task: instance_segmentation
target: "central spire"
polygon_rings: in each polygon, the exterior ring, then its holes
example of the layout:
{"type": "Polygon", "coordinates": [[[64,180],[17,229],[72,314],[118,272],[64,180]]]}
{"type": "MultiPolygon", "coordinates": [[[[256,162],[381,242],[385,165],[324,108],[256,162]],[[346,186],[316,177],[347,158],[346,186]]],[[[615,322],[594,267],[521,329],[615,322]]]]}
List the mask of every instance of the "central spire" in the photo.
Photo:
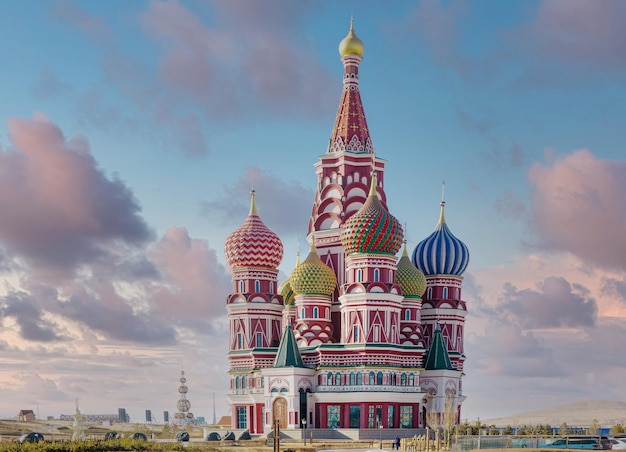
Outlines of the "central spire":
{"type": "Polygon", "coordinates": [[[332,132],[328,150],[329,153],[345,151],[355,153],[374,153],[360,94],[358,69],[362,59],[364,47],[362,42],[356,35],[354,30],[352,19],[348,34],[341,42],[339,46],[339,52],[344,66],[343,87],[342,95],[332,132]]]}

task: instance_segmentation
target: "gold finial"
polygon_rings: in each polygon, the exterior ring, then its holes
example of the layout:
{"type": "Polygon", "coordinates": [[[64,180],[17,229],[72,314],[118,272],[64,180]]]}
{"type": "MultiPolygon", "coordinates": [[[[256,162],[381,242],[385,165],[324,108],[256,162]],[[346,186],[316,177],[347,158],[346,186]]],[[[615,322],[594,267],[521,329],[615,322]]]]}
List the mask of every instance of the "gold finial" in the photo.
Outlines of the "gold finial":
{"type": "Polygon", "coordinates": [[[256,193],[254,189],[252,189],[250,193],[251,193],[251,199],[250,210],[249,215],[256,215],[257,213],[256,205],[255,200],[255,193],[256,193]]]}
{"type": "Polygon", "coordinates": [[[445,219],[444,212],[445,204],[444,197],[445,185],[445,181],[442,181],[442,199],[440,205],[441,206],[440,210],[440,214],[439,223],[442,224],[446,222],[445,219]]]}
{"type": "MultiPolygon", "coordinates": [[[[404,243],[403,250],[403,257],[408,257],[407,246],[407,242],[406,233],[403,242],[404,243]]],[[[407,225],[405,221],[405,225],[404,230],[406,231],[407,229],[407,225]]]]}
{"type": "Polygon", "coordinates": [[[374,169],[371,174],[371,178],[370,189],[368,195],[368,197],[377,195],[377,173],[374,169]]]}
{"type": "Polygon", "coordinates": [[[350,29],[347,36],[340,42],[339,49],[340,56],[344,57],[348,55],[356,55],[362,57],[363,55],[364,47],[363,43],[356,35],[354,31],[354,21],[351,16],[350,25],[350,29]]]}

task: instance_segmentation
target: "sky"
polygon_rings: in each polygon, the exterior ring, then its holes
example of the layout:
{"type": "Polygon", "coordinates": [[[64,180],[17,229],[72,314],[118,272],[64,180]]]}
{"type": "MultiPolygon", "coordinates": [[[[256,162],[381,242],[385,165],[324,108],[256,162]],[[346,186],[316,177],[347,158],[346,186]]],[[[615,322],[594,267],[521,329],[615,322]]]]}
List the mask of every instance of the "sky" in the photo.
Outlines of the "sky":
{"type": "Polygon", "coordinates": [[[115,413],[123,406],[133,422],[143,422],[146,408],[161,422],[164,411],[175,412],[181,369],[187,376],[192,412],[209,420],[230,413],[228,403],[226,295],[232,290],[223,248],[226,239],[247,217],[252,186],[261,220],[280,236],[285,248],[279,281],[291,274],[298,249],[307,249],[305,237],[316,184],[314,164],[326,150],[341,93],[343,68],[336,49],[348,30],[351,16],[366,50],[360,67],[361,93],[376,155],[386,160],[385,191],[390,212],[404,224],[410,251],[435,228],[445,180],[446,219],[451,231],[469,247],[471,258],[464,276],[463,297],[467,302],[463,420],[489,419],[593,398],[626,401],[626,201],[626,2],[607,0],[362,1],[216,0],[106,2],[42,0],[38,2],[0,1],[0,121],[0,418],[15,417],[20,409],[34,409],[40,418],[80,412],[91,414],[115,413]]]}

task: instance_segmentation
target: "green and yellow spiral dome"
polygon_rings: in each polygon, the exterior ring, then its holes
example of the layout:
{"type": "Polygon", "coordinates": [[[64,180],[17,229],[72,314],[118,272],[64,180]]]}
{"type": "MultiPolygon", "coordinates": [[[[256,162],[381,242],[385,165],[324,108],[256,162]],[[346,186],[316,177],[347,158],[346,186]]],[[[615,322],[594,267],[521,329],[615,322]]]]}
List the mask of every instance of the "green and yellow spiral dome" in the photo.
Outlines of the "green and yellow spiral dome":
{"type": "Polygon", "coordinates": [[[317,253],[313,244],[312,244],[310,252],[305,260],[293,270],[289,279],[291,287],[296,295],[316,295],[331,296],[337,285],[336,277],[332,269],[322,262],[317,253]]]}

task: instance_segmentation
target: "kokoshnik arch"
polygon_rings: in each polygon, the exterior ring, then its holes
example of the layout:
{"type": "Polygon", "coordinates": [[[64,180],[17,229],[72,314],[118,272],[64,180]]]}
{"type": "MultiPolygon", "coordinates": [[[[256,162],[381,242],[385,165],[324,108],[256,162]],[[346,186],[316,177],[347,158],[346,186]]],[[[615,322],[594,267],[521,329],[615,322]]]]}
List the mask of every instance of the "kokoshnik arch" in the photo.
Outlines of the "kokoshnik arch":
{"type": "Polygon", "coordinates": [[[276,419],[282,428],[414,428],[441,425],[447,415],[459,423],[463,401],[462,380],[465,357],[463,343],[466,303],[462,298],[462,275],[469,262],[468,248],[450,232],[445,220],[443,199],[438,222],[433,233],[416,246],[410,259],[401,223],[387,210],[384,182],[385,160],[376,157],[359,90],[359,70],[364,48],[351,23],[348,35],[340,42],[339,51],[344,68],[343,89],[328,148],[316,164],[317,188],[308,227],[309,254],[279,286],[278,273],[284,250],[279,237],[265,226],[257,212],[254,191],[248,217],[226,240],[225,253],[232,272],[232,293],[228,296],[230,400],[232,408],[232,427],[258,434],[269,431],[276,419]],[[403,247],[401,258],[395,257],[403,247]]]}

